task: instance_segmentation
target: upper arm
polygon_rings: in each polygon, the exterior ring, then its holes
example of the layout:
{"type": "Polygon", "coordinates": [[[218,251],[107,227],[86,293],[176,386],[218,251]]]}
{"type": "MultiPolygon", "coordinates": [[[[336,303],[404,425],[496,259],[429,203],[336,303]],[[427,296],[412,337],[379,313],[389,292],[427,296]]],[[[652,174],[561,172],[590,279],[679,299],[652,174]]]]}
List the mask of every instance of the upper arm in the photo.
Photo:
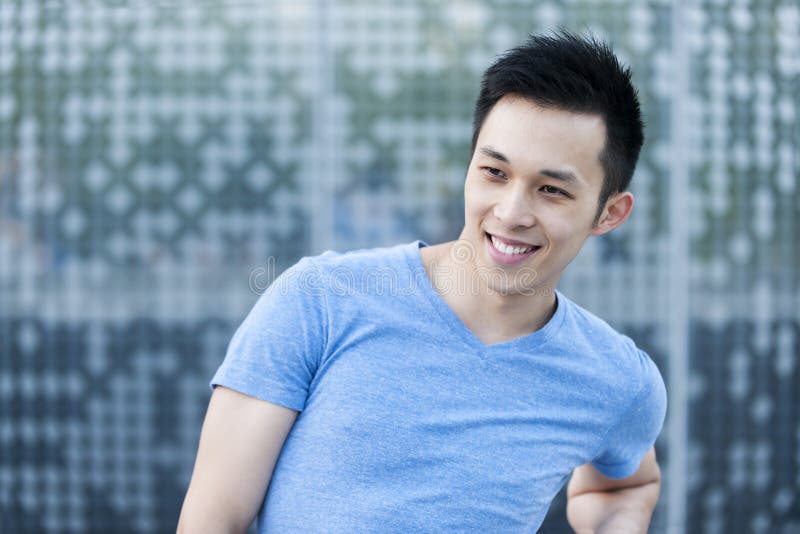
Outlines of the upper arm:
{"type": "Polygon", "coordinates": [[[190,532],[226,532],[247,530],[262,502],[277,459],[287,436],[297,416],[297,411],[245,395],[224,387],[216,387],[213,391],[201,433],[196,462],[179,521],[178,530],[190,532]]]}
{"type": "Polygon", "coordinates": [[[577,467],[573,472],[567,488],[567,494],[568,498],[589,492],[598,491],[604,491],[642,485],[660,480],[660,469],[656,459],[655,448],[651,447],[644,456],[638,469],[630,476],[618,479],[608,478],[589,463],[577,467]]]}
{"type": "Polygon", "coordinates": [[[616,415],[616,423],[606,431],[600,445],[590,460],[592,468],[608,479],[628,479],[641,469],[652,469],[655,459],[653,447],[664,424],[667,407],[667,397],[665,384],[658,368],[645,352],[638,351],[638,364],[630,373],[640,377],[638,392],[628,403],[624,411],[616,415]],[[653,456],[648,458],[647,453],[653,456]]]}

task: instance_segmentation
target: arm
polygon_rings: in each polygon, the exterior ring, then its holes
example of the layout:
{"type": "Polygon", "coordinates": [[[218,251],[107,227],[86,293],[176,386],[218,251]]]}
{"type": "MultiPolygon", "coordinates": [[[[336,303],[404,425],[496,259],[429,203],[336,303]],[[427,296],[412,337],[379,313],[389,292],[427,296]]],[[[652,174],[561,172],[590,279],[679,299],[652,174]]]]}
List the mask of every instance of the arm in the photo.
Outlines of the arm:
{"type": "Polygon", "coordinates": [[[604,476],[590,464],[585,464],[575,469],[567,488],[567,515],[568,521],[577,534],[633,534],[646,533],[654,509],[660,493],[660,471],[655,454],[655,449],[651,448],[644,457],[637,471],[631,476],[621,479],[613,479],[604,476]]]}
{"type": "Polygon", "coordinates": [[[245,532],[252,522],[264,498],[278,456],[298,413],[294,410],[264,401],[218,386],[213,391],[202,430],[194,470],[183,505],[177,529],[177,533],[224,533],[245,532]]]}

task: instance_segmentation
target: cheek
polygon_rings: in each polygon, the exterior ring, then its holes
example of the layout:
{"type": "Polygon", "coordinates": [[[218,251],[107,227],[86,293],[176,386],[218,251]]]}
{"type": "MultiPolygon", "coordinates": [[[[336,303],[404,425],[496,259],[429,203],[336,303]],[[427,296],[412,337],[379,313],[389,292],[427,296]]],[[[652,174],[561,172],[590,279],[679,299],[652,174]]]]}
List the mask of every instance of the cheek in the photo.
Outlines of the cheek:
{"type": "Polygon", "coordinates": [[[578,239],[583,235],[583,229],[577,218],[576,214],[560,213],[557,217],[553,217],[548,220],[547,229],[551,239],[562,242],[562,243],[578,239]]]}
{"type": "Polygon", "coordinates": [[[551,220],[551,228],[561,236],[568,239],[577,235],[586,235],[591,229],[593,219],[595,212],[595,206],[583,201],[571,203],[558,211],[551,220]]]}
{"type": "Polygon", "coordinates": [[[464,191],[465,210],[467,214],[479,215],[485,212],[490,204],[488,192],[480,188],[475,182],[475,181],[468,178],[465,184],[464,191]]]}
{"type": "Polygon", "coordinates": [[[552,224],[548,227],[550,240],[555,244],[560,256],[572,258],[580,251],[589,233],[583,227],[574,220],[560,220],[552,224]]]}

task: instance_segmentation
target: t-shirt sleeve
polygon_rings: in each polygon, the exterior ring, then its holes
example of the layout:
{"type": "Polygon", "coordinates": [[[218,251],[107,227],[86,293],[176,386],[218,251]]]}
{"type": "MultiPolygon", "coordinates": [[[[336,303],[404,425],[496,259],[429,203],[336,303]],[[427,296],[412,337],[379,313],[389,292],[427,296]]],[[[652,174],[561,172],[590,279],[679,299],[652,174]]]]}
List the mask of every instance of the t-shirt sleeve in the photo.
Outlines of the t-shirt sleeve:
{"type": "Polygon", "coordinates": [[[591,462],[594,467],[607,477],[618,479],[632,475],[639,467],[644,456],[654,444],[662,429],[666,413],[667,401],[666,388],[658,368],[646,353],[637,349],[639,354],[638,363],[642,379],[642,384],[637,394],[624,413],[620,414],[619,422],[609,430],[605,438],[603,447],[591,462]]]}
{"type": "Polygon", "coordinates": [[[304,258],[282,273],[259,298],[230,341],[224,360],[210,382],[210,388],[221,385],[251,396],[299,411],[304,408],[310,383],[314,376],[326,345],[326,311],[320,271],[310,258],[304,258]]]}

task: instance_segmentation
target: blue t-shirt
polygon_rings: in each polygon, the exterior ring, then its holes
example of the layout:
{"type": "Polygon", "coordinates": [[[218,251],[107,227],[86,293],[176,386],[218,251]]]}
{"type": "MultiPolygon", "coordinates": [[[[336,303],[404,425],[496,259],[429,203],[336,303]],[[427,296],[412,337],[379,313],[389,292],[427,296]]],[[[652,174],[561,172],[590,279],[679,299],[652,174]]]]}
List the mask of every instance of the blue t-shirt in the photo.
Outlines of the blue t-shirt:
{"type": "Polygon", "coordinates": [[[259,532],[452,532],[457,531],[536,532],[553,499],[575,468],[589,462],[610,478],[631,476],[663,427],[667,396],[661,374],[650,358],[631,341],[557,291],[557,311],[543,328],[523,337],[487,346],[462,323],[432,286],[420,257],[421,240],[399,246],[304,258],[281,275],[260,298],[231,341],[224,361],[211,382],[300,412],[280,454],[257,523],[259,532]]]}

